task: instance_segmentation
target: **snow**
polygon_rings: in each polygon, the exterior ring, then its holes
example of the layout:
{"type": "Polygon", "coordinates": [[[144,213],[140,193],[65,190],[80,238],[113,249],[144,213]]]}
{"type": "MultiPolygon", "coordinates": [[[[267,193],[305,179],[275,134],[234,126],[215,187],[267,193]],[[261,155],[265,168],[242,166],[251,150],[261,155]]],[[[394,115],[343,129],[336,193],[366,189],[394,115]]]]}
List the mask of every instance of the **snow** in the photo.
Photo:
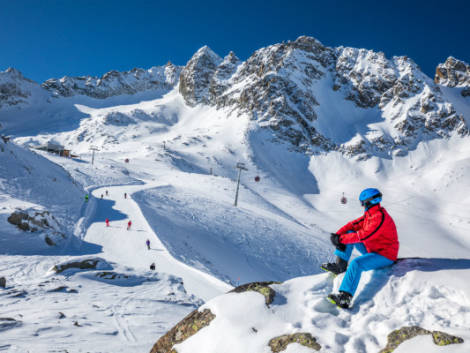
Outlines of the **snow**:
{"type": "MultiPolygon", "coordinates": [[[[262,129],[246,115],[201,105],[189,108],[176,89],[170,92],[113,97],[101,101],[84,96],[58,98],[51,103],[32,104],[0,115],[6,133],[13,134],[14,142],[0,142],[0,276],[6,276],[8,288],[0,289],[0,317],[16,319],[15,325],[0,326],[0,350],[13,352],[70,350],[94,352],[148,352],[159,337],[194,309],[210,308],[217,316],[210,325],[176,347],[179,352],[270,352],[267,342],[277,335],[309,331],[327,352],[376,352],[385,347],[387,334],[401,326],[419,325],[428,330],[440,330],[465,338],[465,344],[437,348],[428,337],[418,337],[402,344],[396,352],[470,352],[470,259],[470,218],[466,211],[470,205],[470,149],[467,137],[423,141],[405,156],[373,157],[359,162],[336,152],[308,155],[293,151],[288,145],[274,141],[271,130],[262,129]],[[320,274],[319,264],[333,257],[328,234],[363,213],[356,197],[364,187],[378,187],[384,194],[383,204],[397,223],[401,246],[399,257],[412,257],[388,269],[365,273],[350,311],[338,310],[323,299],[340,285],[341,275],[333,281],[327,274],[320,274]],[[22,232],[6,221],[15,208],[49,210],[66,235],[66,241],[51,248],[38,234],[22,232]],[[259,293],[224,294],[239,283],[276,279],[285,282],[271,286],[278,294],[269,308],[259,293]],[[105,268],[67,271],[57,274],[49,270],[55,265],[91,258],[101,258],[105,268]],[[43,144],[52,139],[72,149],[80,158],[64,158],[24,147],[43,144]],[[233,206],[237,175],[236,162],[244,162],[249,170],[242,172],[238,207],[233,206]],[[98,147],[92,165],[90,146],[98,147]],[[343,192],[349,201],[345,204],[339,203],[343,192]],[[144,244],[149,238],[151,250],[144,244]],[[148,269],[155,262],[156,271],[148,269]],[[128,219],[133,225],[127,230],[128,219]]],[[[330,89],[334,79],[327,74],[313,86],[320,104],[315,126],[330,138],[343,142],[378,131],[391,133],[373,110],[360,109],[330,89]],[[326,109],[339,101],[334,110],[326,109]]],[[[285,352],[308,352],[305,347],[292,343],[285,352]]],[[[459,98],[459,111],[469,110],[466,100],[459,98]]],[[[447,98],[457,100],[455,90],[443,91],[447,98]]],[[[355,64],[367,69],[361,60],[355,64]]]]}

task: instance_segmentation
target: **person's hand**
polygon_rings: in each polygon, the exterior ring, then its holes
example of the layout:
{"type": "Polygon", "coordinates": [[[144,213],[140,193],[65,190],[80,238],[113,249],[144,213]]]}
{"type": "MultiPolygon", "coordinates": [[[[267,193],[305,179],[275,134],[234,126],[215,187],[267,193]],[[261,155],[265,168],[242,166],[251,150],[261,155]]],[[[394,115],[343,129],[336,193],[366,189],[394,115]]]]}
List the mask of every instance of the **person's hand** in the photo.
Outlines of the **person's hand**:
{"type": "Polygon", "coordinates": [[[341,251],[345,251],[346,247],[345,244],[341,243],[340,239],[340,235],[336,233],[331,233],[330,239],[332,244],[339,250],[341,251]]]}

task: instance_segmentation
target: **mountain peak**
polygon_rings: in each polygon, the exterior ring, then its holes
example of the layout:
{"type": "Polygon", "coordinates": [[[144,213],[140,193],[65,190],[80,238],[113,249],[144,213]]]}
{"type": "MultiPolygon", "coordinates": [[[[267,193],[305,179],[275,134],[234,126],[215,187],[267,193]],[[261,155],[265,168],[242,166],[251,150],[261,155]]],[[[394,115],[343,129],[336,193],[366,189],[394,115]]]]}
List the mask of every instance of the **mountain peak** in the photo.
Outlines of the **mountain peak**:
{"type": "Polygon", "coordinates": [[[208,57],[214,60],[215,61],[219,61],[221,60],[220,56],[215,53],[211,48],[206,45],[205,45],[199,49],[193,56],[193,58],[206,57],[208,57]]]}

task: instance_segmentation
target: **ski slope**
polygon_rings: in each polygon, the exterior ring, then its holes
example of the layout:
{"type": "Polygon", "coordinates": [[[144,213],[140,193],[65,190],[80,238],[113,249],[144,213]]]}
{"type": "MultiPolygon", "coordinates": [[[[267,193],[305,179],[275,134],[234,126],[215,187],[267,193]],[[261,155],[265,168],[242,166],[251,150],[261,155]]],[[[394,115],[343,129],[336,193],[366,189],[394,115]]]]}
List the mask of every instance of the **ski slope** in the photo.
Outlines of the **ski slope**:
{"type": "Polygon", "coordinates": [[[151,263],[155,263],[157,272],[169,273],[182,279],[185,287],[188,292],[205,301],[229,291],[232,287],[208,274],[197,270],[174,259],[168,251],[150,226],[137,205],[132,199],[132,194],[147,188],[155,187],[159,184],[143,184],[145,185],[118,186],[95,189],[92,194],[97,198],[97,208],[91,225],[88,229],[84,238],[88,242],[101,245],[103,250],[103,256],[110,261],[120,263],[138,270],[147,270],[151,263]],[[145,243],[148,238],[151,244],[151,250],[147,250],[145,243]],[[110,221],[110,226],[106,228],[105,221],[107,217],[110,221]],[[127,231],[127,224],[130,219],[133,225],[127,231]],[[123,195],[128,194],[126,199],[123,195]],[[104,195],[102,200],[100,194],[104,195]]]}

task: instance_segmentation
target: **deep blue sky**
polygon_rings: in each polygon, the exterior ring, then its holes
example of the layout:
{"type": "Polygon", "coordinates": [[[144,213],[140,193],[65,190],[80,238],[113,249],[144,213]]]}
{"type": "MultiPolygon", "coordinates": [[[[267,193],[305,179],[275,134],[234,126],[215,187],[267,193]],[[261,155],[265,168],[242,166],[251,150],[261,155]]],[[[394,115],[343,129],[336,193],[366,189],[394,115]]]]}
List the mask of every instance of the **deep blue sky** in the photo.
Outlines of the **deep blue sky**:
{"type": "Polygon", "coordinates": [[[52,77],[84,75],[101,75],[110,70],[127,70],[137,67],[147,68],[157,65],[163,65],[169,60],[178,65],[184,65],[198,48],[206,44],[222,57],[232,49],[243,61],[261,47],[307,35],[315,37],[328,46],[351,46],[383,51],[389,57],[396,55],[407,55],[416,61],[427,74],[433,77],[436,65],[451,55],[470,63],[470,1],[459,0],[399,1],[323,0],[251,1],[177,1],[61,0],[0,0],[0,71],[12,66],[22,71],[25,76],[40,82],[52,77]]]}

